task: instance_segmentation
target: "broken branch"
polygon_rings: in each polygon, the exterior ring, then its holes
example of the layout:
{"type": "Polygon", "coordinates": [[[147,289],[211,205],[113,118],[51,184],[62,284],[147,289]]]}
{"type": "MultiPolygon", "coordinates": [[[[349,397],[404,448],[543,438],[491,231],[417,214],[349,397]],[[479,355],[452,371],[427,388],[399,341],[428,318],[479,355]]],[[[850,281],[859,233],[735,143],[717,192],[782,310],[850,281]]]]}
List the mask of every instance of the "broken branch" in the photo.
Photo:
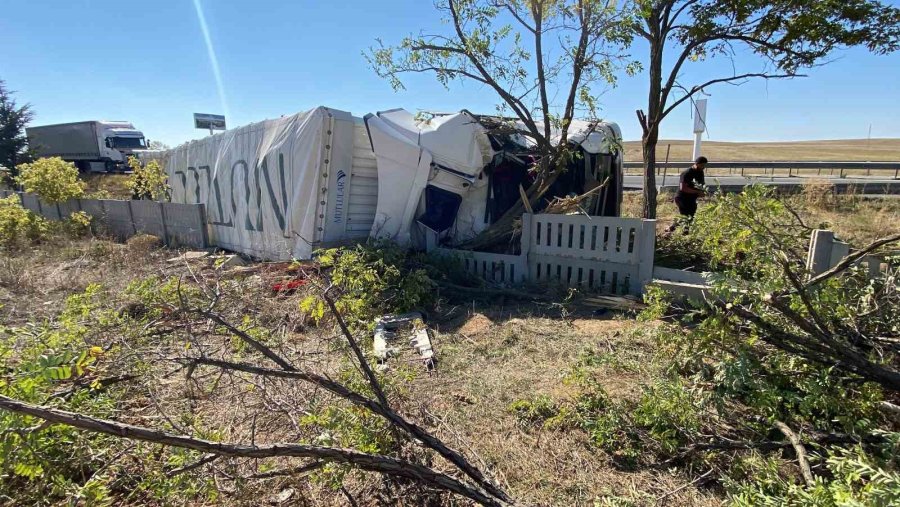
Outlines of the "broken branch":
{"type": "Polygon", "coordinates": [[[415,463],[385,456],[365,453],[347,449],[288,443],[279,443],[264,445],[250,445],[222,443],[173,434],[162,431],[30,404],[0,395],[0,408],[6,410],[89,431],[130,439],[195,450],[222,456],[245,458],[296,457],[314,458],[327,462],[345,463],[361,469],[409,479],[434,488],[452,492],[488,506],[501,506],[498,502],[482,492],[451,477],[415,463]]]}

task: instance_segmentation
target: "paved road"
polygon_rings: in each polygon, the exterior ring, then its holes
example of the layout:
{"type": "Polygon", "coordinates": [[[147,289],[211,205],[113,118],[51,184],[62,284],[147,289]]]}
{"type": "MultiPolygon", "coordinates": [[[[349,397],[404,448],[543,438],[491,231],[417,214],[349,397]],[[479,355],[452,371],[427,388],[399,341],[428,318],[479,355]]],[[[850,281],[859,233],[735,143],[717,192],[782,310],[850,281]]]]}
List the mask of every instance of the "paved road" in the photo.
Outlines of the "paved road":
{"type": "MultiPolygon", "coordinates": [[[[706,176],[707,184],[711,186],[718,186],[724,191],[738,191],[745,186],[756,182],[777,187],[785,192],[794,192],[799,191],[802,185],[810,181],[810,178],[794,177],[779,177],[706,176]]],[[[900,194],[900,180],[881,178],[832,178],[827,180],[832,183],[838,192],[845,192],[849,187],[853,187],[855,193],[864,194],[900,194]]],[[[657,176],[657,188],[676,189],[678,184],[678,174],[668,175],[663,183],[663,176],[657,176]]],[[[624,183],[625,190],[639,190],[643,188],[642,176],[625,176],[624,183]]],[[[822,177],[816,180],[821,181],[822,177]]]]}

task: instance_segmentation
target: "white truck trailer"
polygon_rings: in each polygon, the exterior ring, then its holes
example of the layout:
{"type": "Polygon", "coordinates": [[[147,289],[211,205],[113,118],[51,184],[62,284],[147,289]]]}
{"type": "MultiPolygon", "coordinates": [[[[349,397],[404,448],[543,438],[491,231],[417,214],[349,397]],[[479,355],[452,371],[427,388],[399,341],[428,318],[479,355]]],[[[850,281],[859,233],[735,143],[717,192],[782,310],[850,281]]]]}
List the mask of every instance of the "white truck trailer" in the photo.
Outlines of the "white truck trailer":
{"type": "Polygon", "coordinates": [[[131,123],[122,121],[84,121],[25,128],[30,148],[40,157],[58,157],[74,163],[81,172],[105,172],[118,171],[127,169],[127,159],[137,151],[147,149],[143,133],[135,128],[131,123]]]}
{"type": "MultiPolygon", "coordinates": [[[[452,244],[472,237],[501,216],[518,195],[519,184],[528,186],[529,144],[496,138],[478,116],[466,112],[437,116],[424,123],[402,109],[367,115],[365,120],[335,109],[319,107],[312,110],[257,123],[196,140],[148,157],[162,159],[166,167],[173,202],[205,204],[211,244],[259,258],[272,260],[309,259],[316,249],[365,240],[369,237],[387,239],[416,247],[435,242],[452,244]]],[[[621,199],[621,159],[618,127],[611,123],[584,125],[569,137],[584,153],[571,168],[556,194],[582,193],[599,182],[607,181],[592,214],[618,216],[621,199]]]]}

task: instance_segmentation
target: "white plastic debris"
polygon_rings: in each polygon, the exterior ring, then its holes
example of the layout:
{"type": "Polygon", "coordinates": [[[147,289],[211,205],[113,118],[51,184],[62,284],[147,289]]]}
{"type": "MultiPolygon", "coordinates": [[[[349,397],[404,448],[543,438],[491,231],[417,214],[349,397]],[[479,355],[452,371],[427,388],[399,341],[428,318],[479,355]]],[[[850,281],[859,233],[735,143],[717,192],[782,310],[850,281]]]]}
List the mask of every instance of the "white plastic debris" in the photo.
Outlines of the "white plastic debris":
{"type": "Polygon", "coordinates": [[[410,346],[415,349],[423,363],[429,371],[434,369],[434,353],[428,332],[421,314],[417,312],[395,315],[387,315],[377,318],[374,336],[374,351],[380,365],[384,367],[387,359],[400,354],[399,340],[403,338],[407,339],[410,346]]]}

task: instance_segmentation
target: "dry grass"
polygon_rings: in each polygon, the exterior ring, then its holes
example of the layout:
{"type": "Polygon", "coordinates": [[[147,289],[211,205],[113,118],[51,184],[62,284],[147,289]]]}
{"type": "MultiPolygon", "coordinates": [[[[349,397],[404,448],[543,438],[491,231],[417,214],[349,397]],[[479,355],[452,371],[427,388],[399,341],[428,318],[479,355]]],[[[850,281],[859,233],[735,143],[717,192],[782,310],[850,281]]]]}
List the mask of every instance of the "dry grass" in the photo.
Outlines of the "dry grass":
{"type": "MultiPolygon", "coordinates": [[[[900,139],[854,139],[849,140],[796,141],[792,142],[745,142],[739,143],[712,141],[703,141],[703,154],[712,161],[720,162],[726,161],[900,161],[900,139]]],[[[657,160],[665,161],[667,146],[671,144],[670,161],[684,161],[691,160],[693,141],[688,140],[660,140],[657,149],[657,160]]],[[[640,141],[626,141],[625,146],[625,161],[638,161],[642,160],[640,141]]]]}
{"type": "Polygon", "coordinates": [[[132,194],[128,186],[128,182],[131,176],[123,174],[88,174],[82,175],[82,179],[86,182],[87,186],[85,191],[87,196],[94,196],[98,198],[121,199],[130,199],[132,194]]]}
{"type": "MultiPolygon", "coordinates": [[[[652,505],[656,498],[688,482],[682,474],[651,470],[625,471],[616,467],[609,456],[591,445],[587,435],[580,430],[522,429],[508,407],[515,401],[545,394],[555,399],[570,399],[577,393],[562,378],[574,367],[583,351],[590,348],[614,351],[617,358],[634,363],[635,368],[608,366],[596,378],[610,395],[618,399],[637,399],[643,384],[651,380],[635,358],[645,361],[652,356],[652,346],[640,331],[645,325],[632,320],[590,317],[563,318],[557,313],[534,307],[508,308],[483,308],[438,326],[436,342],[440,360],[437,376],[422,382],[415,397],[421,408],[440,422],[445,438],[455,438],[482,462],[488,464],[495,475],[522,502],[533,505],[589,505],[598,500],[629,500],[638,505],[652,505]]],[[[668,505],[719,505],[722,499],[711,492],[688,487],[666,499],[668,505]]]]}
{"type": "MultiPolygon", "coordinates": [[[[680,472],[656,470],[622,471],[579,430],[527,430],[520,427],[508,407],[511,402],[544,393],[563,400],[574,393],[561,377],[577,363],[580,353],[588,347],[603,347],[634,363],[653,354],[652,346],[639,331],[645,325],[631,320],[562,315],[559,307],[495,307],[451,309],[433,323],[438,366],[434,375],[394,360],[387,374],[402,384],[403,395],[397,400],[400,410],[459,449],[485,469],[523,503],[531,505],[591,505],[598,499],[629,499],[641,504],[652,504],[656,498],[689,482],[690,477],[680,472]]],[[[218,431],[222,440],[263,443],[308,438],[310,429],[296,424],[308,408],[333,402],[296,382],[270,381],[198,370],[189,382],[182,374],[173,375],[163,358],[185,353],[182,342],[168,343],[161,337],[142,343],[122,342],[123,351],[157,365],[133,386],[134,392],[120,407],[123,421],[156,426],[162,413],[175,422],[189,416],[218,431]]],[[[190,264],[167,262],[179,252],[155,247],[154,238],[133,238],[127,245],[94,238],[41,245],[15,256],[0,254],[0,317],[9,326],[54,316],[66,296],[83,290],[91,282],[107,287],[114,308],[129,302],[120,292],[129,282],[150,276],[208,279],[217,272],[210,257],[190,264]]],[[[311,328],[297,309],[302,293],[278,297],[269,289],[278,272],[263,270],[236,280],[222,307],[235,322],[244,314],[273,332],[279,352],[304,368],[338,378],[344,355],[331,324],[311,328]]],[[[257,504],[290,487],[296,491],[292,500],[304,505],[346,505],[343,495],[302,477],[250,482],[240,487],[219,475],[217,484],[224,503],[257,504]]],[[[374,474],[353,475],[345,484],[360,505],[419,504],[425,501],[416,489],[398,489],[409,500],[378,500],[378,496],[398,485],[387,485],[374,474]]],[[[612,397],[634,399],[649,379],[643,369],[608,367],[597,376],[612,397]]],[[[667,505],[719,505],[720,494],[689,486],[666,498],[667,505]]],[[[234,353],[234,341],[212,333],[203,345],[209,354],[234,353]]],[[[219,461],[231,473],[251,473],[260,461],[219,461]]],[[[245,361],[265,363],[254,354],[246,352],[245,361]]],[[[277,460],[279,467],[297,465],[296,460],[277,460]]],[[[444,496],[436,505],[461,505],[444,496]]],[[[438,461],[432,465],[445,471],[450,468],[438,461]]]]}

